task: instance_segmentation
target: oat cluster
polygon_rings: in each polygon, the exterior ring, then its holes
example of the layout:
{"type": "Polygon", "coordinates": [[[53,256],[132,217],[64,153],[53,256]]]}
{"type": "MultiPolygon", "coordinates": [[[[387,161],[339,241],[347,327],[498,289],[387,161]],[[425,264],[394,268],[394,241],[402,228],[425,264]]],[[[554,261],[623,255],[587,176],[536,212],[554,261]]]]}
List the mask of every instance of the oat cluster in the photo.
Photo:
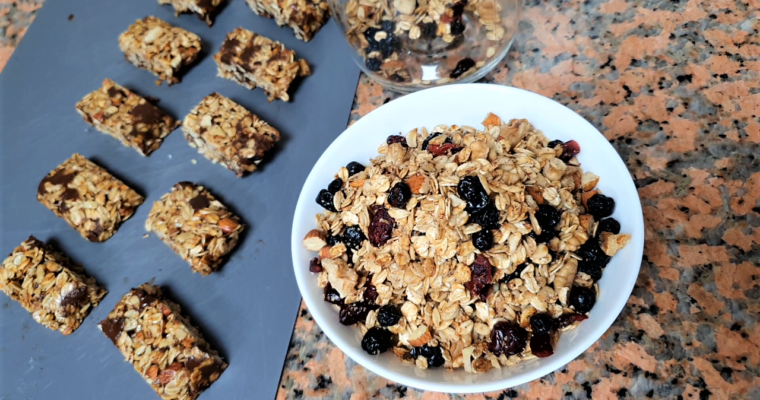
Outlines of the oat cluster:
{"type": "Polygon", "coordinates": [[[323,0],[246,0],[246,2],[253,11],[258,15],[264,16],[273,19],[280,26],[288,26],[293,30],[295,37],[307,42],[311,40],[316,32],[326,23],[330,15],[330,9],[327,1],[323,0]]]}

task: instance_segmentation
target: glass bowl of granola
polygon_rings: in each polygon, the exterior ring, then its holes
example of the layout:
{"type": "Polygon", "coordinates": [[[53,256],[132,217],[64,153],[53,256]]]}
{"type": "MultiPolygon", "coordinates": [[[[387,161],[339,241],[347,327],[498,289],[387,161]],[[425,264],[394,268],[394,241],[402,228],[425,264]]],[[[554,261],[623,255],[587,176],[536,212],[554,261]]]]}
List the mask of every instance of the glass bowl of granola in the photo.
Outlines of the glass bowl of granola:
{"type": "Polygon", "coordinates": [[[420,389],[456,393],[493,391],[521,384],[557,370],[587,349],[607,330],[624,307],[637,278],[643,252],[644,224],[637,192],[623,161],[602,135],[583,118],[554,101],[519,89],[493,85],[468,84],[433,88],[392,101],[353,124],[331,144],[316,163],[304,185],[294,215],[291,249],[298,286],[313,317],[329,338],[353,360],[387,379],[420,389]]]}
{"type": "Polygon", "coordinates": [[[406,92],[456,82],[472,82],[482,77],[497,65],[510,48],[520,20],[522,0],[330,0],[330,6],[349,43],[354,49],[352,56],[364,73],[391,89],[406,92]]]}

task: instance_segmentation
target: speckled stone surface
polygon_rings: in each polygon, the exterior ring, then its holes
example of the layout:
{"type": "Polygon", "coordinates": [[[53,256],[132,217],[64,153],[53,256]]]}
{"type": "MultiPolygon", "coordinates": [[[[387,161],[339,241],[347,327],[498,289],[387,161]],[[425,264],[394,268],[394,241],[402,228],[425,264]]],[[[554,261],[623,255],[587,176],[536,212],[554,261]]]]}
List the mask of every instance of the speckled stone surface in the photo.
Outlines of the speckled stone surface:
{"type": "MultiPolygon", "coordinates": [[[[572,108],[602,131],[625,160],[639,190],[647,226],[645,256],[637,284],[625,310],[602,339],[574,361],[542,379],[501,392],[462,396],[421,392],[386,381],[354,363],[328,341],[304,307],[299,312],[278,393],[277,400],[326,398],[359,400],[373,398],[396,399],[604,399],[630,398],[707,399],[760,399],[760,137],[760,0],[545,0],[526,3],[521,29],[510,55],[484,81],[520,87],[548,96],[572,108]]],[[[42,1],[0,2],[0,65],[4,65],[42,1]]],[[[352,121],[400,95],[388,92],[362,76],[351,117],[352,121]]]]}

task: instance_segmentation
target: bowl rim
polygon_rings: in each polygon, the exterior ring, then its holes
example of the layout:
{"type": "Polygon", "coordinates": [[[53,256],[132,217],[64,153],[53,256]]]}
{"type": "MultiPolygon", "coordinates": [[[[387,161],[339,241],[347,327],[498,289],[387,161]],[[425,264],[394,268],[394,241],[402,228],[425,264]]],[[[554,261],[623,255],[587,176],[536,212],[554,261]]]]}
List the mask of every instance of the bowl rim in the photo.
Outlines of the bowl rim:
{"type": "MultiPolygon", "coordinates": [[[[355,362],[380,376],[399,384],[422,390],[446,393],[477,393],[502,390],[532,381],[559,369],[583,353],[601,338],[609,329],[625,307],[637,280],[635,278],[616,288],[619,295],[615,297],[611,309],[615,311],[602,314],[593,333],[580,339],[569,352],[562,356],[544,358],[545,362],[543,366],[520,374],[519,378],[508,376],[492,382],[467,383],[455,382],[430,382],[412,375],[401,374],[383,367],[375,362],[364,362],[365,355],[360,348],[344,342],[337,333],[337,320],[333,323],[323,317],[321,311],[311,312],[316,323],[332,343],[355,362]]],[[[314,215],[304,215],[303,205],[310,201],[311,193],[305,193],[307,183],[315,178],[317,167],[328,160],[326,155],[347,144],[350,139],[347,132],[361,130],[372,123],[373,117],[385,114],[391,109],[408,105],[412,107],[421,93],[434,94],[441,98],[454,94],[460,95],[464,92],[468,95],[484,91],[492,91],[501,96],[517,95],[537,98],[541,101],[550,101],[576,115],[586,127],[602,135],[593,125],[584,118],[559,102],[536,93],[514,87],[490,84],[468,83],[431,88],[403,96],[379,107],[366,115],[345,129],[325,150],[314,165],[304,183],[296,205],[291,232],[291,254],[295,276],[304,301],[310,310],[317,310],[316,305],[323,300],[305,296],[305,275],[298,271],[304,267],[297,262],[302,245],[297,233],[299,223],[304,216],[312,220],[314,215]]],[[[639,274],[643,257],[644,241],[644,225],[643,212],[639,196],[633,203],[635,208],[625,212],[635,216],[633,223],[636,225],[632,231],[641,233],[640,245],[633,249],[634,257],[625,263],[635,270],[635,277],[639,274]]],[[[627,171],[624,161],[608,141],[604,140],[605,151],[616,156],[611,158],[627,171]]],[[[624,184],[631,191],[638,193],[630,173],[624,184]]],[[[632,240],[630,246],[637,241],[632,240]]]]}

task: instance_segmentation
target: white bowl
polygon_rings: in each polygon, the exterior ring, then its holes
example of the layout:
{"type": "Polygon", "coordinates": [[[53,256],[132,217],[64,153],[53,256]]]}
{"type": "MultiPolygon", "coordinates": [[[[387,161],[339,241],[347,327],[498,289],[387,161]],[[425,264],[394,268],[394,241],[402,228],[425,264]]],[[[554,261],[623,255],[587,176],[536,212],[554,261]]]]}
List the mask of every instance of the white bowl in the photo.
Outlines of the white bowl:
{"type": "Polygon", "coordinates": [[[401,384],[424,390],[457,393],[470,393],[500,390],[529,382],[560,368],[589,348],[612,324],[625,305],[637,278],[642,258],[644,241],[644,223],[637,191],[625,165],[614,149],[594,127],[580,116],[557,102],[533,93],[512,87],[480,84],[460,84],[429,89],[405,96],[389,103],[368,114],[343,132],[326,150],[313,168],[304,185],[295,210],[291,243],[295,275],[301,292],[310,312],[322,330],[342,351],[359,364],[383,377],[401,384]],[[315,227],[315,215],[324,210],[315,203],[316,194],[329,184],[339,169],[352,160],[367,165],[377,154],[377,148],[392,134],[405,134],[411,129],[425,126],[429,129],[440,124],[469,125],[478,128],[489,111],[504,119],[526,118],[550,139],[577,140],[582,150],[578,157],[585,171],[591,171],[601,177],[599,188],[617,202],[614,217],[620,222],[622,232],[632,234],[632,241],[610,261],[599,283],[601,294],[587,319],[576,329],[562,334],[552,356],[528,361],[515,366],[492,370],[483,374],[469,374],[462,369],[451,371],[442,368],[422,370],[401,362],[391,351],[378,356],[369,355],[360,348],[361,337],[357,328],[339,324],[338,314],[329,303],[323,302],[323,290],[317,286],[316,274],[308,272],[309,260],[317,255],[303,248],[302,241],[307,232],[315,227]]]}

